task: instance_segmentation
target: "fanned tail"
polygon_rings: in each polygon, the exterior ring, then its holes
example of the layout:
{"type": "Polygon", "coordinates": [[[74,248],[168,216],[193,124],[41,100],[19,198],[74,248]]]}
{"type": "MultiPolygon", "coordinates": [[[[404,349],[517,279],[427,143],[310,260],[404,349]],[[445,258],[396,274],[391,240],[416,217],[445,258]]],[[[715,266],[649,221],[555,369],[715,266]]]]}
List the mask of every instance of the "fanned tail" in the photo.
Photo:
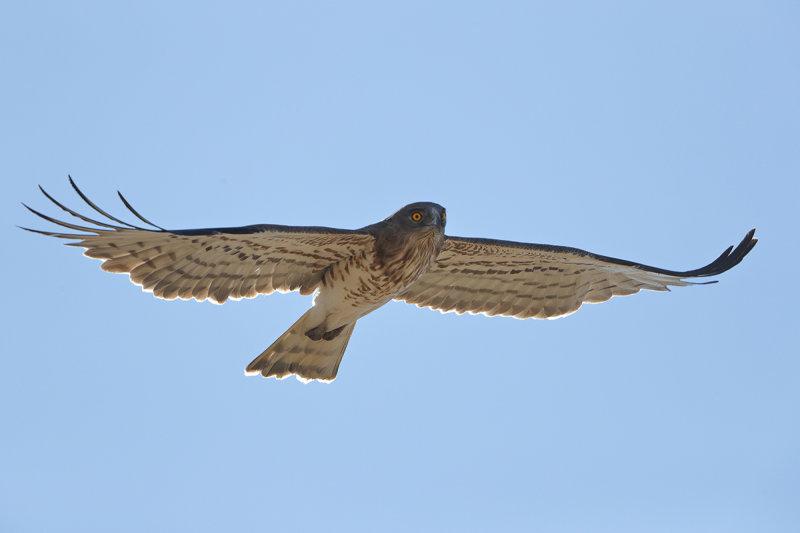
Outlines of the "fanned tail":
{"type": "Polygon", "coordinates": [[[269,347],[249,364],[245,370],[245,375],[259,375],[281,379],[294,374],[299,381],[308,382],[315,379],[328,382],[334,380],[337,374],[339,365],[356,322],[348,324],[330,340],[313,340],[305,333],[315,328],[309,319],[311,310],[309,310],[269,347]]]}

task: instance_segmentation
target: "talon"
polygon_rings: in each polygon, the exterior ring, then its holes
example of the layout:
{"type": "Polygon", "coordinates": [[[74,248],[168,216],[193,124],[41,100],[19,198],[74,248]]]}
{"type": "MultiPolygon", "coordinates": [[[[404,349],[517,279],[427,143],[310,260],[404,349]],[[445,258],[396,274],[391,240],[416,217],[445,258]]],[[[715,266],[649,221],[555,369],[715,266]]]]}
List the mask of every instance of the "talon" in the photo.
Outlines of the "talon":
{"type": "Polygon", "coordinates": [[[313,341],[317,341],[322,340],[325,333],[324,329],[321,325],[311,329],[305,332],[305,335],[313,341]]]}
{"type": "Polygon", "coordinates": [[[345,326],[344,325],[337,328],[335,329],[327,332],[322,335],[322,339],[329,341],[337,337],[341,333],[345,326]]]}

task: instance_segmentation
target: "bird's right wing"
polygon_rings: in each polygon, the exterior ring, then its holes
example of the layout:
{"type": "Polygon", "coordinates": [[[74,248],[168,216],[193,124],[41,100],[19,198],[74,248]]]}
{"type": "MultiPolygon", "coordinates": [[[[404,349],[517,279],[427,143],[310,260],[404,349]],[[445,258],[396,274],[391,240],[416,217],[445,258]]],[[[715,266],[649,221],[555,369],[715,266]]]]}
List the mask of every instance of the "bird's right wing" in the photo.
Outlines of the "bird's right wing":
{"type": "Polygon", "coordinates": [[[120,193],[120,198],[135,216],[154,228],[150,229],[131,225],[107,213],[98,207],[81,192],[70,178],[70,182],[80,197],[92,208],[116,224],[91,219],[61,204],[42,189],[46,197],[69,214],[94,226],[89,227],[58,220],[25,206],[35,214],[48,221],[81,233],[63,233],[22,228],[49,236],[78,240],[66,244],[86,248],[84,255],[103,260],[101,268],[109,272],[128,273],[132,282],[160,298],[210,300],[220,304],[229,299],[252,298],[256,295],[299,290],[301,294],[309,294],[318,286],[327,267],[349,256],[359,254],[374,244],[374,237],[361,231],[318,227],[301,227],[264,224],[240,227],[181,230],[166,230],[149,222],[136,212],[120,193]]]}
{"type": "Polygon", "coordinates": [[[634,294],[642,290],[664,291],[671,287],[693,284],[685,279],[717,275],[737,265],[757,242],[752,229],[736,248],[730,247],[711,263],[698,269],[683,272],[668,270],[595,254],[574,248],[483,239],[448,237],[434,265],[409,288],[395,299],[445,312],[511,316],[518,318],[555,318],[576,312],[583,303],[601,303],[614,296],[634,294]]]}

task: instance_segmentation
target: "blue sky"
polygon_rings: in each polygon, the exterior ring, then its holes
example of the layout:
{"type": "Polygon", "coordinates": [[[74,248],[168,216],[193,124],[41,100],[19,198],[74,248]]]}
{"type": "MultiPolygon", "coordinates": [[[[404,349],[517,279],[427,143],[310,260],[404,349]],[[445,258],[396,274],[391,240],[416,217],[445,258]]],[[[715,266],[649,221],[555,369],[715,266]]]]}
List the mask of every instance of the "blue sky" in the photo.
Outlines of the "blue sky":
{"type": "Polygon", "coordinates": [[[0,381],[0,530],[5,531],[468,531],[707,532],[794,531],[800,519],[800,363],[793,279],[798,261],[797,205],[800,164],[800,10],[795,2],[728,2],[428,3],[388,3],[17,2],[3,8],[0,150],[5,174],[2,214],[5,290],[0,381]],[[160,301],[59,242],[20,231],[15,226],[48,227],[20,207],[20,200],[55,215],[36,184],[75,208],[81,205],[67,185],[67,173],[100,205],[121,216],[117,188],[147,217],[168,229],[274,223],[355,228],[380,220],[409,201],[430,200],[447,206],[449,234],[578,246],[595,252],[679,270],[703,266],[754,226],[761,243],[716,285],[618,298],[555,322],[447,315],[394,302],[359,321],[335,383],[328,385],[246,378],[242,369],[309,307],[310,297],[276,295],[222,305],[160,301]]]}

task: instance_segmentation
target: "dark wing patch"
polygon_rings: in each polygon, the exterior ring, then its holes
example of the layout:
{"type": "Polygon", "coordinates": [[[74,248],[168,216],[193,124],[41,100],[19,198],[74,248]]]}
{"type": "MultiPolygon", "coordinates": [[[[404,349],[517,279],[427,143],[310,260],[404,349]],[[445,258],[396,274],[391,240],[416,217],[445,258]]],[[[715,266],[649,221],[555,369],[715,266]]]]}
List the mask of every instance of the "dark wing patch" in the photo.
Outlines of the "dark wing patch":
{"type": "Polygon", "coordinates": [[[434,266],[397,299],[418,305],[448,312],[511,316],[518,318],[555,318],[575,312],[582,304],[603,302],[614,296],[633,294],[642,290],[666,291],[669,286],[686,286],[694,283],[683,280],[717,275],[737,265],[757,242],[752,229],[736,248],[729,247],[716,260],[701,268],[682,272],[664,269],[595,254],[574,248],[483,239],[448,237],[434,266]]]}
{"type": "Polygon", "coordinates": [[[241,227],[176,230],[165,230],[145,219],[119,194],[124,204],[137,218],[156,229],[140,227],[123,221],[102,210],[87,198],[70,178],[70,182],[80,197],[93,209],[116,224],[101,221],[82,215],[60,203],[40,187],[45,196],[63,210],[91,226],[84,226],[56,219],[23,205],[41,218],[79,233],[65,233],[21,228],[53,237],[78,240],[66,244],[86,248],[85,255],[103,260],[101,267],[108,272],[129,273],[131,281],[160,298],[210,300],[220,304],[229,299],[251,298],[257,295],[298,290],[303,294],[309,294],[317,287],[326,268],[373,245],[375,239],[365,232],[321,227],[300,227],[262,224],[241,227]]]}

